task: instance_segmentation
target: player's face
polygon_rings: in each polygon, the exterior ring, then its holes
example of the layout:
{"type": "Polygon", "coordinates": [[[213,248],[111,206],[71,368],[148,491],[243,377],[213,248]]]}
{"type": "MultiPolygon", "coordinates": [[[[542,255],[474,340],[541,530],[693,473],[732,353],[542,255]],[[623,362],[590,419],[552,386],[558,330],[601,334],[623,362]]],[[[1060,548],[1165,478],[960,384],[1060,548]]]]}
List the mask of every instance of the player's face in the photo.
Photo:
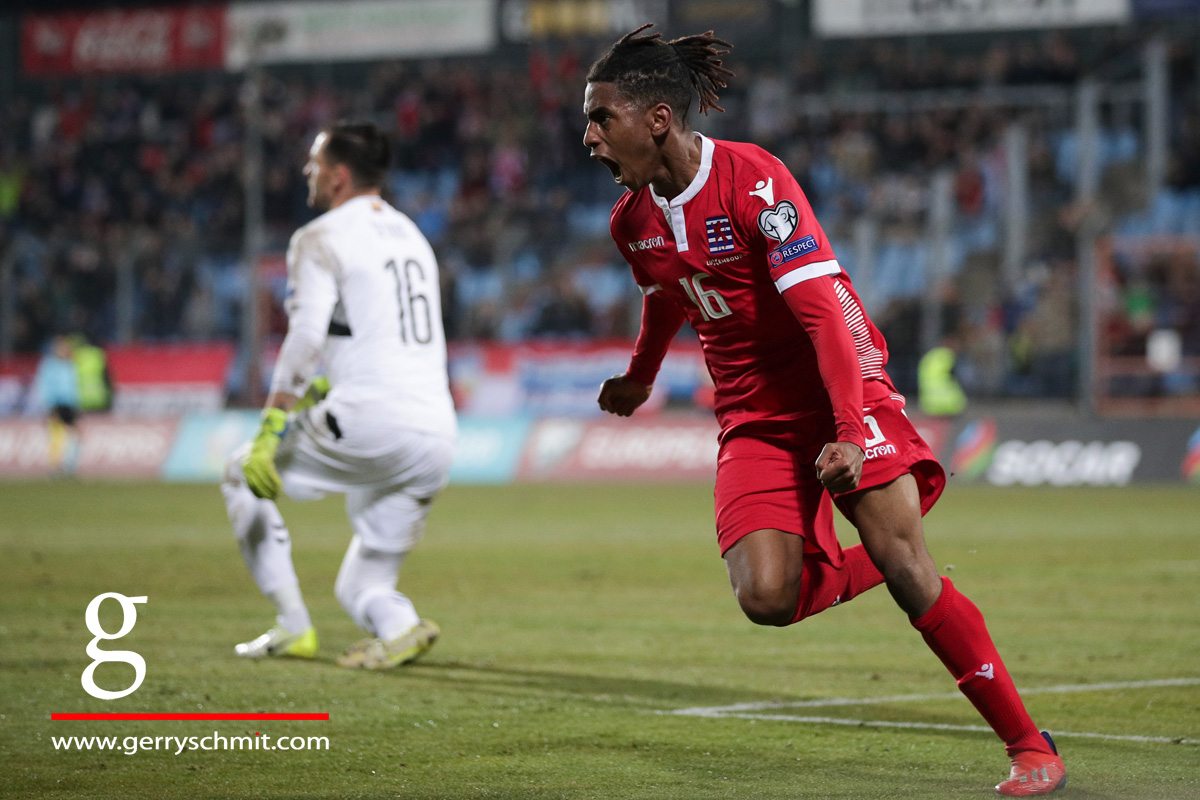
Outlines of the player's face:
{"type": "Polygon", "coordinates": [[[308,160],[302,172],[307,180],[308,192],[307,205],[322,212],[330,207],[332,196],[332,189],[331,184],[334,177],[334,171],[325,158],[324,145],[327,137],[325,133],[320,133],[315,139],[310,150],[308,160]]]}
{"type": "Polygon", "coordinates": [[[653,121],[650,112],[640,107],[617,89],[615,84],[607,82],[588,83],[585,93],[584,112],[588,120],[583,143],[591,152],[591,156],[609,169],[617,183],[633,191],[648,185],[653,178],[652,171],[656,163],[657,146],[652,131],[653,121]]]}

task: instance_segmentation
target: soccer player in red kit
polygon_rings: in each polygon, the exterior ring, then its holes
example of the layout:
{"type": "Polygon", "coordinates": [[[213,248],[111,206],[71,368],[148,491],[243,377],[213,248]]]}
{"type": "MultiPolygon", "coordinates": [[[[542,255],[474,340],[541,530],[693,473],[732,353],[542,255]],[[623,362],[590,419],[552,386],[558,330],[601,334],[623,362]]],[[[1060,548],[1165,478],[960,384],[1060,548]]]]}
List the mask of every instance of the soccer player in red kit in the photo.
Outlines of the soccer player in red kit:
{"type": "Polygon", "coordinates": [[[730,45],[708,33],[667,42],[642,27],[619,40],[590,68],[585,97],[585,145],[627,191],[612,209],[611,233],[644,295],[640,331],[628,371],[605,381],[598,396],[601,409],[626,417],[647,400],[668,345],[685,320],[696,330],[715,386],[715,411],[721,428],[715,494],[718,539],[735,595],[745,614],[757,624],[788,626],[886,581],[889,591],[983,717],[1005,743],[1012,765],[1010,777],[995,788],[1003,796],[1046,795],[1065,784],[1065,770],[1051,739],[1034,726],[974,604],[938,573],[925,545],[921,520],[945,487],[945,473],[904,414],[904,401],[886,375],[887,345],[868,317],[795,179],[778,159],[754,145],[712,140],[691,130],[686,117],[695,91],[702,113],[713,107],[729,73],[719,58],[730,45]],[[833,505],[857,527],[862,544],[842,549],[833,530],[833,505]]]}

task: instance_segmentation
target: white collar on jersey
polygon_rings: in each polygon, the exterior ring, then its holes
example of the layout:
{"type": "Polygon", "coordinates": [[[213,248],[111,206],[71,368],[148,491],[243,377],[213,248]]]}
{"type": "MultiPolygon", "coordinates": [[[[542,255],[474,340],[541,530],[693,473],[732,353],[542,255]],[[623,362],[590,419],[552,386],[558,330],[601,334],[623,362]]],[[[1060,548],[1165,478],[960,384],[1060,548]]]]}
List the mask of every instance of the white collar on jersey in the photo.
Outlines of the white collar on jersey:
{"type": "Polygon", "coordinates": [[[686,252],[689,248],[683,206],[698,194],[705,185],[711,170],[714,145],[712,140],[696,132],[701,142],[701,160],[697,173],[687,188],[672,200],[668,201],[655,193],[651,185],[649,189],[652,198],[662,211],[672,229],[678,253],[686,252]]]}
{"type": "Polygon", "coordinates": [[[696,196],[706,183],[711,169],[714,150],[714,144],[712,140],[699,133],[695,133],[701,144],[701,161],[697,172],[693,179],[686,189],[672,200],[668,201],[655,193],[652,184],[649,188],[651,195],[656,203],[665,211],[671,207],[679,207],[696,196]]]}

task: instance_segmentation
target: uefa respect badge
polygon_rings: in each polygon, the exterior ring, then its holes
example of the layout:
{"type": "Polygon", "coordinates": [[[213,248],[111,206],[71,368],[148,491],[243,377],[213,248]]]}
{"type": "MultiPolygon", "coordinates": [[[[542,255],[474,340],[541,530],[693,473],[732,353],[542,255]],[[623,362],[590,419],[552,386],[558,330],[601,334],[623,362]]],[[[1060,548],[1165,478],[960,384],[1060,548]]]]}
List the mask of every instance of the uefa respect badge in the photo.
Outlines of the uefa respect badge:
{"type": "Polygon", "coordinates": [[[126,696],[136,691],[145,678],[146,665],[142,656],[134,651],[103,650],[99,645],[100,640],[114,640],[122,638],[132,630],[137,620],[136,604],[147,602],[147,596],[129,597],[113,591],[96,596],[89,604],[85,613],[85,622],[88,629],[94,636],[85,649],[92,662],[84,671],[81,678],[82,686],[88,694],[99,699],[112,700],[126,696]],[[132,685],[121,691],[108,691],[97,686],[93,677],[96,666],[110,662],[128,663],[135,669],[135,679],[132,685]],[[122,625],[117,633],[111,635],[102,626],[99,619],[99,609],[103,601],[112,598],[121,605],[123,616],[122,625]]]}

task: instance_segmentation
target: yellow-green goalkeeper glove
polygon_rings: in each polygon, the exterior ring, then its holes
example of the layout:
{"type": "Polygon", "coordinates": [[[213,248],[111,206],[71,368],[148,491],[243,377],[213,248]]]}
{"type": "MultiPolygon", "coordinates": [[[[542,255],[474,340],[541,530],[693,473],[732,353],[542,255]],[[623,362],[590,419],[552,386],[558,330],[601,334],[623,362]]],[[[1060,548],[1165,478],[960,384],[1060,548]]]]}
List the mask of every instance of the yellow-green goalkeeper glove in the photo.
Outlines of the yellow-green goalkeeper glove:
{"type": "Polygon", "coordinates": [[[251,445],[249,453],[243,460],[243,471],[248,488],[259,498],[275,500],[281,491],[281,479],[274,462],[275,455],[282,437],[287,427],[288,417],[287,412],[278,408],[270,408],[263,411],[260,428],[251,445]]]}
{"type": "Polygon", "coordinates": [[[330,384],[328,378],[324,376],[317,376],[311,383],[306,393],[296,404],[292,410],[292,414],[298,414],[306,409],[315,405],[323,400],[330,390],[330,384]]]}

